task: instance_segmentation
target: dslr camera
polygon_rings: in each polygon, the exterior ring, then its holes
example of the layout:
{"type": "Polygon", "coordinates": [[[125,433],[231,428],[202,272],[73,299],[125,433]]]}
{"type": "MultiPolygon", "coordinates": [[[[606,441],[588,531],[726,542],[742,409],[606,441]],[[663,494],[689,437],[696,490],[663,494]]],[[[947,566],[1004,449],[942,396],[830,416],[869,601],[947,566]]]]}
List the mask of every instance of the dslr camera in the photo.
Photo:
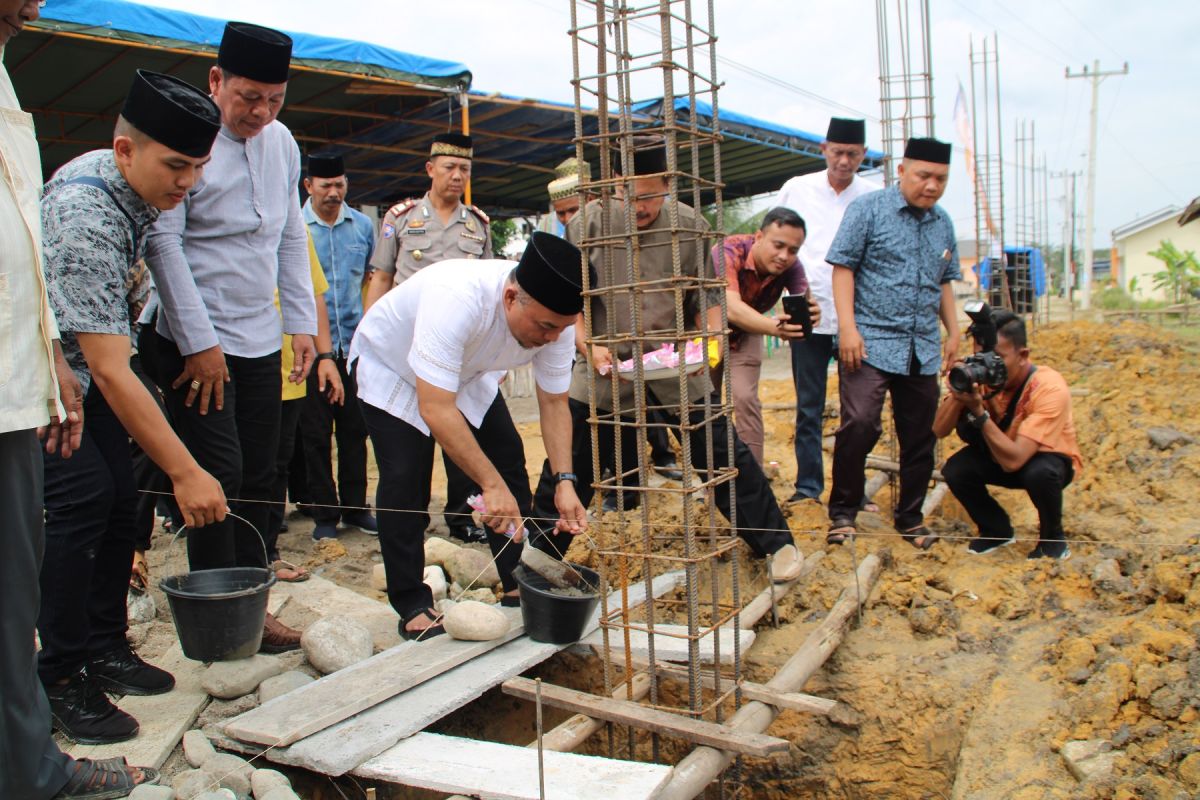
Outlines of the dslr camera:
{"type": "Polygon", "coordinates": [[[964,305],[964,310],[972,322],[967,331],[979,346],[980,352],[970,355],[950,370],[949,379],[951,387],[957,391],[966,393],[971,391],[972,383],[998,390],[1007,381],[1007,371],[1002,359],[994,350],[997,339],[997,328],[993,319],[992,310],[983,300],[969,300],[964,305]]]}

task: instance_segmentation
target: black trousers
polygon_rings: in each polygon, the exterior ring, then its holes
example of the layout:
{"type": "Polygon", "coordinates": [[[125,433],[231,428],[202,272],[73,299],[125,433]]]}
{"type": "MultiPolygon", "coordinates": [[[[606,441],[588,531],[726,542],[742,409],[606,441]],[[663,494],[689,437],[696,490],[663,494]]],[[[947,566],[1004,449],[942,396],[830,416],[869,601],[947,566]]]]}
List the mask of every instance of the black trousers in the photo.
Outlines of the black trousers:
{"type": "MultiPolygon", "coordinates": [[[[757,556],[764,557],[793,542],[787,523],[757,460],[735,432],[733,462],[737,469],[736,494],[738,533],[757,556]]],[[[577,476],[577,493],[584,506],[590,505],[593,495],[592,441],[588,421],[588,405],[572,399],[568,401],[572,419],[572,448],[573,468],[577,476]]],[[[557,518],[558,514],[553,501],[556,485],[547,459],[534,497],[534,517],[546,520],[557,518]]],[[[714,464],[719,468],[727,466],[730,460],[727,445],[727,422],[723,417],[712,422],[714,464]]],[[[705,435],[703,427],[689,432],[692,458],[696,471],[707,470],[705,435]]],[[[600,465],[612,464],[617,437],[600,435],[598,439],[600,465]]],[[[553,555],[565,552],[571,535],[547,533],[547,546],[539,548],[553,555]]],[[[729,519],[731,507],[729,484],[724,482],[714,491],[717,508],[729,519]]],[[[622,469],[629,469],[636,465],[636,437],[631,446],[622,431],[622,469]]],[[[674,415],[660,411],[672,427],[676,437],[680,437],[680,420],[674,415]]],[[[690,412],[690,424],[699,424],[705,413],[701,410],[690,412]]],[[[652,404],[659,404],[648,386],[647,401],[652,404]]],[[[553,527],[550,522],[540,522],[542,529],[553,527]]]]}
{"type": "Polygon", "coordinates": [[[224,356],[232,379],[224,385],[224,408],[219,410],[211,403],[206,415],[199,414],[198,403],[189,408],[183,405],[190,386],[186,383],[174,390],[170,384],[183,372],[184,360],[175,343],[161,336],[149,325],[144,327],[138,343],[144,366],[161,388],[173,427],[198,463],[220,481],[233,511],[255,528],[228,516],[224,522],[188,531],[188,552],[191,569],[196,570],[241,566],[265,566],[261,535],[265,537],[269,522],[269,501],[273,500],[281,409],[281,367],[279,351],[257,358],[224,356]]]}
{"type": "Polygon", "coordinates": [[[447,478],[447,497],[443,512],[445,524],[451,529],[464,526],[470,524],[472,510],[467,502],[467,498],[480,492],[479,488],[455,462],[443,451],[442,455],[443,463],[447,478]]]}
{"type": "Polygon", "coordinates": [[[881,415],[886,392],[891,394],[893,414],[900,451],[899,464],[900,497],[893,513],[895,526],[900,530],[911,530],[924,522],[921,510],[933,469],[936,438],[932,430],[938,399],[937,375],[910,375],[885,372],[864,363],[853,373],[839,366],[841,419],[835,440],[829,508],[830,520],[855,519],[863,499],[866,458],[878,441],[882,431],[881,415]]]}
{"type": "Polygon", "coordinates": [[[306,479],[314,521],[336,524],[342,516],[337,505],[357,509],[366,505],[366,488],[367,434],[353,373],[347,370],[346,358],[336,358],[336,363],[345,391],[344,405],[331,404],[326,396],[319,391],[317,372],[314,367],[308,378],[307,394],[302,403],[301,434],[306,470],[306,479]],[[336,437],[338,465],[337,481],[335,486],[332,468],[331,437],[336,437]]]}
{"type": "Polygon", "coordinates": [[[42,601],[37,623],[43,649],[39,655],[39,674],[46,686],[69,677],[84,667],[89,657],[124,644],[127,627],[126,601],[136,536],[137,495],[129,436],[94,382],[85,397],[83,434],[80,447],[67,460],[56,454],[43,454],[45,478],[46,549],[40,575],[42,601]]]}
{"type": "MultiPolygon", "coordinates": [[[[167,511],[177,529],[182,526],[182,517],[172,494],[173,486],[169,478],[149,457],[136,442],[131,440],[134,476],[139,491],[137,504],[136,525],[136,549],[143,551],[150,550],[156,510],[161,507],[167,511]]],[[[140,354],[131,356],[130,367],[143,383],[165,415],[166,411],[159,389],[142,368],[140,354]]]]}
{"type": "Polygon", "coordinates": [[[1035,453],[1019,471],[1005,472],[995,461],[985,447],[966,446],[948,459],[942,470],[947,485],[978,527],[980,536],[1007,540],[1015,534],[1007,511],[986,490],[989,485],[1025,490],[1039,514],[1041,541],[1060,541],[1064,539],[1062,520],[1063,490],[1073,481],[1074,471],[1070,458],[1056,453],[1035,453]]]}
{"type": "Polygon", "coordinates": [[[34,635],[40,604],[39,576],[43,554],[43,487],[44,467],[35,431],[31,429],[0,433],[0,505],[5,511],[5,524],[0,527],[0,606],[3,610],[3,623],[0,627],[0,796],[8,800],[48,800],[67,783],[71,761],[55,744],[51,734],[50,709],[38,674],[34,635]]]}
{"type": "MultiPolygon", "coordinates": [[[[424,533],[430,522],[429,511],[435,440],[411,425],[372,405],[362,403],[363,414],[372,443],[380,474],[376,500],[380,546],[386,573],[389,600],[393,608],[403,617],[432,605],[431,591],[422,581],[424,533]]],[[[478,444],[496,468],[514,497],[523,516],[529,516],[532,501],[522,442],[502,397],[498,394],[478,427],[472,429],[478,444]]],[[[509,539],[488,529],[488,541],[506,592],[517,588],[511,573],[519,560],[520,545],[510,543],[509,539]]]]}
{"type": "Polygon", "coordinates": [[[279,556],[277,541],[283,519],[290,476],[290,467],[294,453],[299,430],[302,411],[306,397],[281,401],[280,430],[276,461],[276,473],[272,500],[269,509],[267,529],[263,532],[268,556],[271,561],[277,560],[279,556]]]}

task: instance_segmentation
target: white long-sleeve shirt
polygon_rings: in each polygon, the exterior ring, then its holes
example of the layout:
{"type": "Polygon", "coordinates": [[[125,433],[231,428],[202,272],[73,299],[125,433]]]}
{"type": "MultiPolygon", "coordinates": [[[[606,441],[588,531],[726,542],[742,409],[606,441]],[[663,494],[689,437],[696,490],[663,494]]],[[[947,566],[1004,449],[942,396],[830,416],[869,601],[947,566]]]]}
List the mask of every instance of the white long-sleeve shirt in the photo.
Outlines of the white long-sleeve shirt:
{"type": "Polygon", "coordinates": [[[163,213],[148,234],[146,260],[155,281],[159,303],[157,331],[175,342],[185,356],[219,345],[225,354],[258,358],[279,350],[282,333],[316,335],[316,311],[309,267],[306,230],[298,197],[300,152],[289,130],[277,120],[252,139],[241,139],[222,126],[201,181],[177,208],[163,213]],[[280,312],[274,306],[275,288],[279,288],[280,312]]]}

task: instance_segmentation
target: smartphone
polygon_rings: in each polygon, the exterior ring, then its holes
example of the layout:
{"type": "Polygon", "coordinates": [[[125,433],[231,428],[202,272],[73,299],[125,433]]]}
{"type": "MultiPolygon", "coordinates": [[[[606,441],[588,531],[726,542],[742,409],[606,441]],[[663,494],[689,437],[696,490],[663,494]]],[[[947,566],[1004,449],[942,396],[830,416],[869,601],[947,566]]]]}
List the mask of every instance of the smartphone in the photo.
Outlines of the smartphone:
{"type": "Polygon", "coordinates": [[[786,324],[798,324],[802,326],[805,338],[811,337],[813,325],[811,318],[807,295],[784,295],[782,299],[784,312],[790,317],[786,324]]]}

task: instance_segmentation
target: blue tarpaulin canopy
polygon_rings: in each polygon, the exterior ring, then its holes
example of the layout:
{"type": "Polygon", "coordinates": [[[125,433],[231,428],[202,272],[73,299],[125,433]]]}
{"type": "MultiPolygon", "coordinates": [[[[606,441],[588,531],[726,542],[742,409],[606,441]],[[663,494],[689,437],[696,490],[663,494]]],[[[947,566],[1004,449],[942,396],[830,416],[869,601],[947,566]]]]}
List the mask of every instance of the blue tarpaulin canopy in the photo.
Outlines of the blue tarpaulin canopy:
{"type": "MultiPolygon", "coordinates": [[[[470,131],[475,141],[471,199],[489,213],[504,216],[544,212],[549,205],[546,189],[555,165],[575,152],[574,106],[504,94],[469,91],[472,75],[465,65],[357,42],[289,31],[295,42],[292,75],[280,120],[290,128],[304,154],[319,152],[343,154],[350,182],[349,202],[384,206],[425,193],[430,184],[424,168],[432,136],[462,125],[464,101],[469,105],[470,131]]],[[[88,150],[110,146],[112,128],[135,69],[144,68],[172,74],[199,86],[206,86],[225,21],[121,0],[56,0],[43,11],[42,19],[8,44],[5,60],[23,106],[35,117],[46,177],[68,160],[88,150]]],[[[819,136],[722,109],[720,116],[722,175],[726,200],[776,191],[787,178],[823,168],[819,136]]],[[[665,107],[660,99],[640,103],[635,110],[637,127],[661,126],[665,107]]],[[[712,109],[701,102],[695,109],[697,128],[711,131],[712,109]]],[[[690,106],[684,97],[673,101],[677,123],[690,124],[690,106]]],[[[711,148],[706,148],[698,172],[712,176],[711,148]]],[[[595,111],[585,113],[584,134],[594,133],[598,125],[595,111]]],[[[878,167],[883,154],[870,151],[864,169],[878,167]]],[[[569,68],[564,63],[562,80],[567,83],[569,68]]]]}
{"type": "MultiPolygon", "coordinates": [[[[1019,247],[1004,247],[1008,285],[1011,292],[1018,288],[1018,278],[1020,271],[1028,270],[1028,279],[1032,284],[1035,296],[1045,296],[1047,291],[1046,267],[1042,252],[1039,248],[1019,247]]],[[[985,256],[976,267],[980,287],[986,290],[991,289],[994,281],[999,286],[999,272],[1000,266],[997,259],[985,256]]]]}

